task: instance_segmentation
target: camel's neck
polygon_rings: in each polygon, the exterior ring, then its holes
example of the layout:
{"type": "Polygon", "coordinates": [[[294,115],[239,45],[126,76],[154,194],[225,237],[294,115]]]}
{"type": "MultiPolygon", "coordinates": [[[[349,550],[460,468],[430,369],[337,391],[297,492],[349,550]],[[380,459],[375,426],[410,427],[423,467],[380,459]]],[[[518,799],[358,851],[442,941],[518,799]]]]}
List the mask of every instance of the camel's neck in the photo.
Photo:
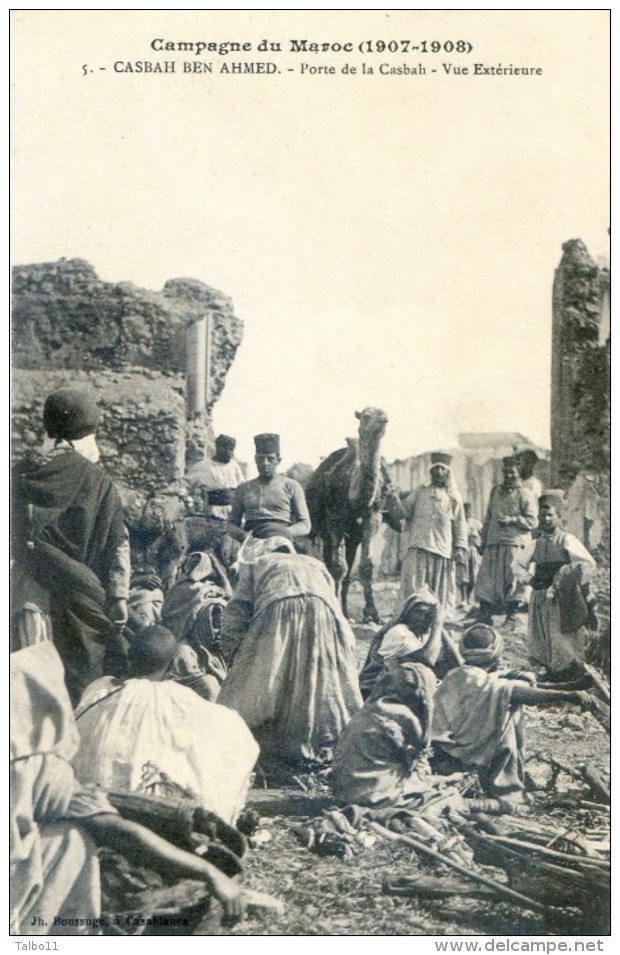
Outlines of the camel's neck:
{"type": "Polygon", "coordinates": [[[371,506],[375,501],[379,490],[381,474],[380,435],[374,435],[370,438],[361,434],[360,436],[356,459],[356,465],[351,478],[349,489],[349,499],[354,506],[371,506]]]}

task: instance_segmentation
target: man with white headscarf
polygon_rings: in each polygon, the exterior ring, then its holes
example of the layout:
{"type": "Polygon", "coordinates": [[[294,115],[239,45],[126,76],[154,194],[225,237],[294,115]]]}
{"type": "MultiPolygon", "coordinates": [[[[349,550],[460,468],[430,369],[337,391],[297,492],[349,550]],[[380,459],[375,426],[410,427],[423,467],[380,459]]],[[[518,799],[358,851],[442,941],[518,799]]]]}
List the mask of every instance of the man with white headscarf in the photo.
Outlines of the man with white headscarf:
{"type": "MultiPolygon", "coordinates": [[[[436,664],[442,649],[443,640],[448,638],[442,631],[444,616],[443,611],[436,597],[428,587],[422,587],[407,598],[402,606],[389,622],[379,629],[373,637],[366,660],[359,676],[359,682],[363,698],[367,699],[371,693],[377,680],[391,664],[409,658],[415,659],[433,668],[436,664]]],[[[455,662],[461,662],[458,656],[455,662]]]]}
{"type": "Polygon", "coordinates": [[[323,563],[312,557],[296,553],[288,529],[280,524],[263,524],[245,543],[240,554],[238,583],[232,600],[224,611],[223,640],[224,655],[231,663],[218,699],[219,703],[237,710],[260,743],[262,757],[288,763],[320,758],[323,748],[333,746],[347,722],[362,703],[358,686],[354,651],[355,637],[336,597],[333,581],[323,563]]]}
{"type": "Polygon", "coordinates": [[[504,643],[500,633],[488,625],[476,624],[463,633],[460,646],[464,664],[451,670],[444,678],[435,692],[432,728],[432,738],[435,749],[457,763],[452,768],[477,769],[481,785],[489,796],[506,798],[518,802],[524,799],[524,779],[522,705],[547,705],[570,703],[586,709],[590,707],[590,696],[585,692],[539,689],[533,685],[533,674],[499,671],[504,643]]]}
{"type": "Polygon", "coordinates": [[[430,773],[426,757],[430,739],[433,694],[436,681],[432,669],[408,655],[400,659],[397,652],[376,682],[369,698],[344,729],[334,753],[331,782],[337,800],[342,803],[382,808],[406,805],[409,800],[416,798],[428,788],[430,773]]]}
{"type": "Polygon", "coordinates": [[[379,808],[403,805],[426,790],[430,772],[427,759],[432,711],[432,701],[436,680],[432,667],[436,664],[441,649],[443,614],[436,597],[425,587],[410,596],[392,620],[378,631],[373,640],[360,677],[360,685],[365,703],[345,728],[335,749],[331,782],[338,801],[379,808]]]}
{"type": "Polygon", "coordinates": [[[432,452],[431,457],[430,484],[419,487],[404,499],[401,506],[401,516],[406,519],[407,535],[407,551],[403,559],[401,571],[401,600],[427,585],[435,595],[443,608],[452,607],[455,601],[455,561],[465,564],[467,560],[467,526],[462,502],[459,495],[453,490],[451,479],[451,456],[443,452],[432,452]]]}

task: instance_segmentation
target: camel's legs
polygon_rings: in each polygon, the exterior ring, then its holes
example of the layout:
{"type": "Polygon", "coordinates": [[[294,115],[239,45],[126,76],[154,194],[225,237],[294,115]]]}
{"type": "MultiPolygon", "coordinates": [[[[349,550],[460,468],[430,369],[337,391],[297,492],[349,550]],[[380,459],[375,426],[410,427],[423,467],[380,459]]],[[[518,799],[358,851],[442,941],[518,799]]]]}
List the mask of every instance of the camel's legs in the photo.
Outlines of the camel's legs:
{"type": "Polygon", "coordinates": [[[340,597],[342,582],[346,568],[343,553],[343,543],[333,534],[328,534],[323,540],[323,559],[328,570],[334,580],[336,595],[340,597]]]}
{"type": "Polygon", "coordinates": [[[380,623],[380,618],[374,600],[372,587],[373,563],[370,554],[370,543],[373,531],[372,521],[365,521],[363,525],[363,532],[361,545],[362,547],[359,569],[359,574],[363,588],[365,600],[365,604],[363,614],[363,623],[371,622],[380,623]]]}
{"type": "Polygon", "coordinates": [[[348,607],[348,594],[351,578],[351,574],[359,544],[359,542],[348,537],[345,542],[345,568],[346,572],[342,581],[341,597],[343,612],[345,617],[349,618],[348,607]]]}

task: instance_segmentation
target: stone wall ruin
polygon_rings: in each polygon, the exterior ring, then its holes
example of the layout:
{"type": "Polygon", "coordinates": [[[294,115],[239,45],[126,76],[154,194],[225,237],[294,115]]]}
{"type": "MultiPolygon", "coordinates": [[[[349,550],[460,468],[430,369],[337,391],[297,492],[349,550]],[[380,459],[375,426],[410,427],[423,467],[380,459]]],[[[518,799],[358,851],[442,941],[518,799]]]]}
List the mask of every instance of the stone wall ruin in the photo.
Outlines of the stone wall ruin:
{"type": "Polygon", "coordinates": [[[57,262],[15,266],[13,273],[12,330],[13,371],[12,375],[13,453],[16,458],[43,441],[42,407],[46,395],[57,386],[82,384],[95,392],[102,414],[98,437],[102,464],[113,477],[126,503],[130,523],[149,500],[160,499],[173,517],[182,513],[187,503],[183,479],[187,463],[213,452],[212,410],[224,388],[226,377],[242,339],[243,323],[235,316],[231,300],[198,280],[181,278],[168,280],[160,292],[141,289],[128,282],[112,283],[101,281],[90,264],[80,259],[61,259],[57,262]],[[208,373],[194,367],[198,358],[188,346],[188,329],[208,315],[211,332],[208,373]],[[200,371],[209,383],[201,407],[187,409],[187,377],[200,371]]]}

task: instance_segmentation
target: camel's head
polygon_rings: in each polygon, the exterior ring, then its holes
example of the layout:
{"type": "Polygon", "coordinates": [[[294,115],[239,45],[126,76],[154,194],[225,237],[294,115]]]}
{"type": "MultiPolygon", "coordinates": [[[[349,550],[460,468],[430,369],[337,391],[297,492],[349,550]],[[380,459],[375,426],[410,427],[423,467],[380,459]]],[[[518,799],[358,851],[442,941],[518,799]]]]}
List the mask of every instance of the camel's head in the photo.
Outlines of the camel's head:
{"type": "Polygon", "coordinates": [[[370,406],[365,408],[361,411],[356,411],[355,414],[360,421],[359,428],[359,435],[369,436],[382,437],[385,432],[386,426],[388,422],[388,418],[386,414],[382,409],[370,406]]]}

